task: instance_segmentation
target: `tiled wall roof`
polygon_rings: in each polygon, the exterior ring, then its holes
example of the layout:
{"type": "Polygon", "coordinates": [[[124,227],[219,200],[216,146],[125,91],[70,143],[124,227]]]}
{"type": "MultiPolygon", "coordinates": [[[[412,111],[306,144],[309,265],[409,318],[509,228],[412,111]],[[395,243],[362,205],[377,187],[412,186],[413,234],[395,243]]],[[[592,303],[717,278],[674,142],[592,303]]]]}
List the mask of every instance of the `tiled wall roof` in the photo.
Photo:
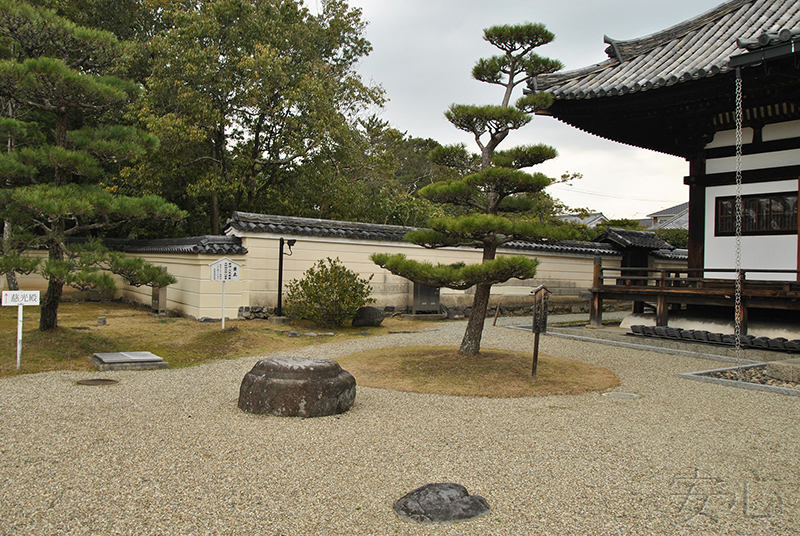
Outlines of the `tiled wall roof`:
{"type": "Polygon", "coordinates": [[[652,232],[613,228],[610,228],[593,240],[595,241],[613,244],[621,248],[633,247],[638,248],[643,248],[651,250],[671,250],[675,248],[667,243],[652,232]]]}
{"type": "Polygon", "coordinates": [[[243,247],[240,238],[232,236],[222,236],[208,235],[194,237],[142,240],[107,239],[103,242],[109,247],[117,250],[135,254],[158,253],[177,254],[239,255],[243,255],[248,253],[247,249],[243,247]]]}
{"type": "MultiPolygon", "coordinates": [[[[244,232],[280,234],[290,236],[311,236],[396,242],[402,242],[405,234],[415,228],[409,227],[353,222],[349,222],[236,212],[234,212],[226,224],[226,231],[232,229],[244,232]]],[[[584,254],[621,255],[612,245],[588,242],[565,241],[558,243],[543,243],[520,241],[506,243],[502,248],[584,254]]]]}

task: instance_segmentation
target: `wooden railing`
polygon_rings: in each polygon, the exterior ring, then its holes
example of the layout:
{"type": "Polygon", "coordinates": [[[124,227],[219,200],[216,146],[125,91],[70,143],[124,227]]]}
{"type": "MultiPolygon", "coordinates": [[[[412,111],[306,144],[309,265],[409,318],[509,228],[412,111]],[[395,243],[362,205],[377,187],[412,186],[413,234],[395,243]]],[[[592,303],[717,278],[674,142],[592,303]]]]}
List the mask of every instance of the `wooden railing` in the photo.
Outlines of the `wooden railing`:
{"type": "MultiPolygon", "coordinates": [[[[733,269],[651,269],[643,267],[632,267],[626,268],[604,267],[597,258],[594,265],[590,325],[602,326],[602,299],[630,300],[634,302],[634,312],[642,312],[645,302],[656,302],[656,325],[667,325],[669,304],[680,304],[733,305],[737,270],[733,269]]],[[[800,309],[800,270],[762,269],[743,269],[738,272],[741,283],[742,305],[740,319],[746,327],[748,306],[766,308],[800,309]],[[782,276],[781,281],[762,279],[767,275],[782,276]]]]}

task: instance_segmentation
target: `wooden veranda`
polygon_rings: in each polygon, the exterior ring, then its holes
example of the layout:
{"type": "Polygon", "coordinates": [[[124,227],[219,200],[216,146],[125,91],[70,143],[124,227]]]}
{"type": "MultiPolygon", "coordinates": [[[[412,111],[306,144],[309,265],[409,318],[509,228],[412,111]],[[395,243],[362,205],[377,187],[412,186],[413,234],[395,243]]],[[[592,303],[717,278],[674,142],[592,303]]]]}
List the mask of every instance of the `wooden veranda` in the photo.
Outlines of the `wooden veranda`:
{"type": "MultiPolygon", "coordinates": [[[[594,266],[592,296],[590,310],[590,325],[601,327],[603,300],[633,301],[635,313],[642,313],[645,303],[655,304],[657,326],[668,326],[669,310],[686,305],[735,306],[735,269],[662,269],[656,270],[640,267],[631,268],[603,267],[600,259],[596,257],[594,266]],[[731,274],[730,278],[723,278],[722,274],[731,274]],[[703,277],[709,274],[715,277],[703,277]]],[[[800,270],[742,270],[738,273],[741,280],[742,297],[741,318],[742,334],[747,334],[748,309],[769,309],[800,310],[800,270]],[[775,281],[760,279],[768,275],[791,275],[792,281],[775,281]]]]}

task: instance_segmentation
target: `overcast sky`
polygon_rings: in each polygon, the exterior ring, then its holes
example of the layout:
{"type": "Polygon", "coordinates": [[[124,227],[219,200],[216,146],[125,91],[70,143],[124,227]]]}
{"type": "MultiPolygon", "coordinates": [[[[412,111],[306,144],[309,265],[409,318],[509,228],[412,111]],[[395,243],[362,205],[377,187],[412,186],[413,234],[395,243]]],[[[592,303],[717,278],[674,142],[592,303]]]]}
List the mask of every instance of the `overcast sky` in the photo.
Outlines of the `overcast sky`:
{"type": "MultiPolygon", "coordinates": [[[[562,61],[568,71],[606,60],[603,35],[622,41],[645,36],[698,15],[720,4],[722,0],[577,0],[560,2],[555,0],[350,0],[349,5],[363,9],[363,19],[369,22],[366,34],[374,50],[358,69],[364,79],[382,86],[390,100],[379,115],[397,129],[415,137],[432,138],[444,144],[465,143],[471,151],[478,151],[471,136],[452,127],[443,114],[450,104],[499,104],[502,88],[471,79],[471,69],[478,58],[492,56],[498,51],[482,39],[482,29],[493,25],[532,22],[542,23],[557,36],[554,42],[537,49],[538,54],[562,61]]],[[[602,212],[610,218],[638,218],[688,200],[688,188],[683,183],[683,177],[688,174],[688,163],[681,159],[600,139],[550,118],[537,116],[530,124],[507,138],[500,149],[522,144],[545,143],[557,147],[559,158],[534,168],[556,178],[566,171],[582,173],[583,178],[570,185],[551,186],[550,193],[572,207],[585,207],[602,212]]],[[[306,0],[312,10],[321,0],[306,0]]]]}

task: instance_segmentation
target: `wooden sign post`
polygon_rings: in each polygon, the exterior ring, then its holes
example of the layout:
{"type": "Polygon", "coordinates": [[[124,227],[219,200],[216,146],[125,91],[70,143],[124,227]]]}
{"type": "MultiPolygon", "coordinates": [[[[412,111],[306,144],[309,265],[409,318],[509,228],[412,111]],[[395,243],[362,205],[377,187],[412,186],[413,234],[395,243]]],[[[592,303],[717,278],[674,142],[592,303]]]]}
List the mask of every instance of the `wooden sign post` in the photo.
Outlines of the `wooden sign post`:
{"type": "Polygon", "coordinates": [[[534,344],[533,355],[532,374],[531,379],[535,382],[537,374],[539,342],[540,333],[546,333],[549,298],[550,291],[543,285],[541,285],[530,292],[534,295],[533,316],[532,330],[534,334],[534,344]]]}
{"type": "Polygon", "coordinates": [[[240,281],[240,271],[241,265],[230,259],[224,257],[210,264],[211,270],[211,281],[222,281],[222,310],[221,329],[225,330],[225,281],[240,281]]]}
{"type": "Polygon", "coordinates": [[[26,305],[34,305],[38,306],[40,303],[40,291],[2,291],[2,306],[18,306],[17,339],[16,369],[20,371],[21,365],[22,333],[23,323],[23,307],[26,305]]]}

